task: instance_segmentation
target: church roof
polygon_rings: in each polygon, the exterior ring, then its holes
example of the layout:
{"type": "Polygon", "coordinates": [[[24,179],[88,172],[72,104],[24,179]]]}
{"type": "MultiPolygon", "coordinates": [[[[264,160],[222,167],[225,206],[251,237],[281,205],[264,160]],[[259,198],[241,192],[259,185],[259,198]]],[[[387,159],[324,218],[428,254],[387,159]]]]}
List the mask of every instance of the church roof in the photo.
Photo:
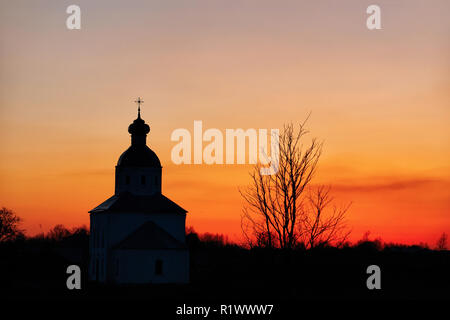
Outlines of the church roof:
{"type": "Polygon", "coordinates": [[[134,144],[129,147],[125,152],[123,152],[118,161],[117,166],[122,167],[128,167],[132,166],[137,167],[150,167],[161,168],[161,164],[159,159],[153,150],[144,144],[142,145],[138,144],[134,144]]]}
{"type": "Polygon", "coordinates": [[[123,240],[113,247],[113,249],[124,250],[130,249],[132,250],[161,249],[185,249],[186,247],[184,244],[176,239],[166,231],[158,226],[153,222],[150,221],[145,223],[141,226],[135,231],[123,240]]]}
{"type": "Polygon", "coordinates": [[[157,214],[162,213],[166,213],[185,214],[187,211],[163,195],[162,194],[146,195],[135,195],[128,192],[124,192],[113,196],[89,212],[92,213],[98,213],[102,212],[107,213],[121,212],[140,213],[153,213],[157,214]]]}

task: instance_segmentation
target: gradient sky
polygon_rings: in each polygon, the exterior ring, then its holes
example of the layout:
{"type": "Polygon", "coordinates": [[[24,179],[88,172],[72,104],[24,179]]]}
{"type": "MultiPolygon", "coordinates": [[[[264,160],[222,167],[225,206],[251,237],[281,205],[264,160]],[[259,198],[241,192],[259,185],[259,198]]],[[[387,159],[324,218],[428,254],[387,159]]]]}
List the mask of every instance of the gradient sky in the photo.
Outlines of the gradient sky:
{"type": "Polygon", "coordinates": [[[353,202],[348,218],[353,231],[351,240],[358,240],[366,230],[388,241],[410,243],[423,241],[433,244],[443,231],[450,231],[450,43],[450,1],[229,1],[200,0],[192,1],[1,1],[0,8],[0,205],[13,209],[25,220],[23,226],[31,236],[60,223],[70,226],[89,224],[88,211],[112,195],[114,188],[114,167],[120,155],[130,143],[127,127],[136,116],[135,97],[144,97],[142,116],[152,127],[148,142],[163,163],[163,193],[189,211],[186,223],[201,232],[219,232],[239,241],[242,201],[237,189],[248,184],[250,166],[229,165],[217,166],[173,165],[169,152],[176,143],[170,141],[170,133],[178,127],[193,131],[193,120],[202,120],[204,128],[280,128],[286,121],[301,122],[312,111],[308,126],[312,136],[325,141],[324,151],[315,183],[332,184],[337,203],[353,202]],[[366,27],[366,7],[374,2],[381,7],[382,30],[369,31],[366,27]],[[72,3],[81,6],[82,30],[66,30],[66,7],[72,3]]]}

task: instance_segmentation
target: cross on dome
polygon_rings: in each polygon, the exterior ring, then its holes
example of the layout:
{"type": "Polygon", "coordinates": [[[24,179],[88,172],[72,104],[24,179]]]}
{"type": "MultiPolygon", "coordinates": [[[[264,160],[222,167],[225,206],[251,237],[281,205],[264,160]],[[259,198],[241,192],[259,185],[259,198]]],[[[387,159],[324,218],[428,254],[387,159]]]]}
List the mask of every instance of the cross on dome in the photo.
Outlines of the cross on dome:
{"type": "Polygon", "coordinates": [[[145,103],[144,102],[139,96],[136,101],[135,99],[135,103],[139,104],[138,105],[138,118],[140,118],[140,107],[141,103],[145,103]]]}

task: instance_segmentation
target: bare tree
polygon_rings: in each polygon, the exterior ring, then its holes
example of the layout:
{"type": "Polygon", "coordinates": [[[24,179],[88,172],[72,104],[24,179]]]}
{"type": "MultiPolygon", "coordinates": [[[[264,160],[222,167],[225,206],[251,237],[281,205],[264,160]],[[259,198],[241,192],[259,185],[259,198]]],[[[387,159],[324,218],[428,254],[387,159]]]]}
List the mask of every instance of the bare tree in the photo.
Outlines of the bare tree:
{"type": "Polygon", "coordinates": [[[304,148],[302,138],[308,133],[304,123],[300,124],[297,131],[292,124],[285,125],[279,139],[279,155],[278,171],[272,175],[263,175],[260,170],[262,166],[258,163],[250,174],[252,181],[251,186],[240,192],[247,204],[244,208],[242,219],[242,228],[248,240],[254,237],[259,244],[268,247],[292,248],[297,240],[297,224],[302,205],[302,195],[306,187],[312,178],[322,151],[322,143],[313,138],[308,147],[304,148]]]}
{"type": "Polygon", "coordinates": [[[446,233],[444,231],[440,237],[437,242],[436,245],[436,250],[445,250],[447,249],[447,245],[448,237],[446,233]]]}
{"type": "Polygon", "coordinates": [[[46,236],[47,239],[55,241],[60,241],[70,236],[71,234],[70,229],[69,231],[66,227],[61,224],[57,224],[50,230],[48,232],[46,236]]]}
{"type": "Polygon", "coordinates": [[[344,223],[344,216],[349,208],[335,209],[329,216],[323,213],[324,209],[329,206],[332,200],[329,194],[329,190],[323,187],[319,188],[316,197],[305,195],[307,186],[311,181],[316,171],[317,164],[322,152],[323,143],[314,138],[305,148],[303,143],[304,137],[308,132],[305,127],[306,120],[296,129],[293,124],[285,125],[279,137],[279,162],[278,171],[272,175],[263,175],[261,171],[262,165],[257,163],[250,174],[252,184],[240,192],[246,203],[241,218],[241,228],[249,246],[268,247],[288,249],[293,248],[301,241],[311,248],[320,243],[345,240],[346,236],[342,233],[345,228],[344,223]]]}
{"type": "Polygon", "coordinates": [[[0,242],[3,242],[15,240],[19,236],[23,235],[23,231],[19,228],[20,222],[21,224],[22,219],[15,214],[12,210],[2,207],[0,210],[0,242]]]}
{"type": "Polygon", "coordinates": [[[299,236],[302,243],[309,249],[319,246],[323,246],[333,244],[337,246],[343,245],[351,232],[347,227],[345,220],[345,216],[351,204],[350,203],[342,207],[338,207],[332,204],[334,199],[330,194],[331,187],[322,185],[315,188],[311,188],[302,216],[303,220],[299,224],[299,236]]]}

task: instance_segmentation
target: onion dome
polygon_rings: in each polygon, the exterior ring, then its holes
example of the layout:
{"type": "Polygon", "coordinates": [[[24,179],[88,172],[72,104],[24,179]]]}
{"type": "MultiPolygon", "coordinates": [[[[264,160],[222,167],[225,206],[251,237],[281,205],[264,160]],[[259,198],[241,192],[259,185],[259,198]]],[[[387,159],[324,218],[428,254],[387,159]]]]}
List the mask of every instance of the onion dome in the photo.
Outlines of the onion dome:
{"type": "Polygon", "coordinates": [[[128,131],[131,135],[131,145],[120,157],[118,161],[117,166],[122,167],[152,167],[161,168],[161,163],[155,152],[150,149],[146,144],[146,139],[147,135],[150,131],[150,126],[141,118],[140,111],[140,106],[138,112],[138,116],[128,128],[128,131]]]}

